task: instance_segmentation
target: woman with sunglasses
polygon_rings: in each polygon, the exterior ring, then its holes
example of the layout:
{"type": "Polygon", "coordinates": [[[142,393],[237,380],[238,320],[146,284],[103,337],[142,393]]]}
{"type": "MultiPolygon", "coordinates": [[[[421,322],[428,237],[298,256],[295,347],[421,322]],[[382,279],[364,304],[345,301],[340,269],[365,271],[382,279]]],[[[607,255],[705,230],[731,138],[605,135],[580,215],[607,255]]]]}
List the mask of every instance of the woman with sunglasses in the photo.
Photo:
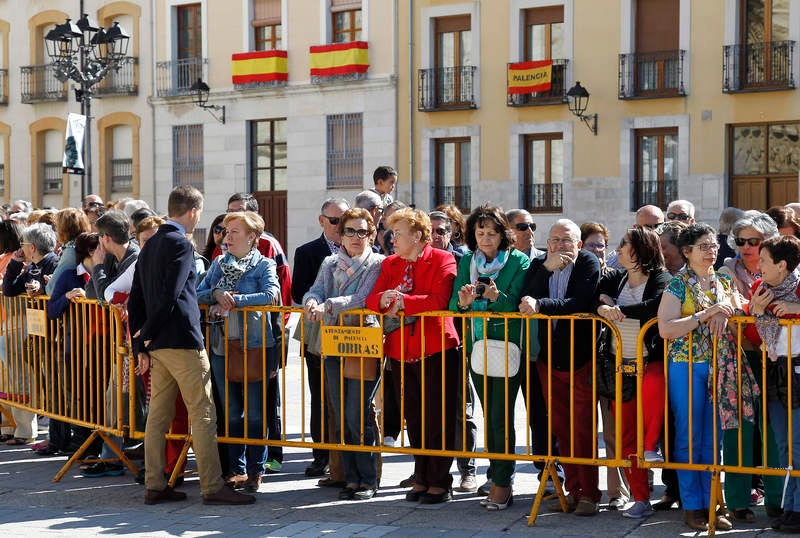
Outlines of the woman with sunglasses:
{"type": "Polygon", "coordinates": [[[210,261],[213,261],[213,254],[217,248],[223,248],[225,235],[225,227],[221,224],[226,214],[222,214],[215,217],[209,228],[211,232],[208,236],[206,244],[202,253],[203,257],[210,261]]]}
{"type": "MultiPolygon", "coordinates": [[[[753,286],[761,277],[759,254],[761,242],[779,235],[779,228],[771,217],[764,213],[750,212],[733,224],[727,241],[737,255],[724,261],[719,273],[729,276],[743,298],[750,299],[753,286]]],[[[750,508],[753,476],[749,474],[726,473],[724,490],[727,504],[736,520],[750,522],[755,521],[755,515],[750,508]]],[[[741,428],[743,465],[761,466],[763,460],[760,447],[764,426],[761,421],[762,413],[758,411],[755,424],[744,422],[741,428]]],[[[751,324],[745,328],[741,345],[746,360],[749,364],[759,385],[762,381],[762,354],[760,350],[761,341],[755,326],[751,324]]],[[[780,511],[782,491],[782,480],[778,477],[757,477],[757,494],[763,495],[766,509],[771,517],[775,517],[780,511]]],[[[723,454],[725,464],[739,465],[739,428],[725,431],[723,439],[723,454]]],[[[767,429],[768,454],[777,454],[777,449],[772,431],[767,429]]]]}
{"type": "MultiPolygon", "coordinates": [[[[363,326],[378,327],[380,323],[375,315],[344,314],[349,310],[364,308],[366,298],[379,275],[384,257],[371,249],[376,231],[370,212],[362,208],[353,208],[345,211],[339,220],[338,229],[342,242],[338,252],[324,259],[314,283],[303,298],[306,322],[315,325],[320,321],[325,325],[363,326]]],[[[363,436],[363,446],[375,446],[377,430],[373,426],[373,410],[372,401],[377,389],[382,369],[377,359],[364,359],[363,363],[356,357],[325,356],[323,361],[326,385],[330,402],[329,413],[332,419],[329,423],[334,443],[342,442],[341,423],[344,414],[344,444],[361,445],[363,436]]],[[[368,500],[377,492],[377,453],[341,451],[346,484],[339,494],[340,500],[368,500]]],[[[306,344],[313,353],[321,354],[319,332],[306,325],[306,344]]]]}
{"type": "MultiPolygon", "coordinates": [[[[728,326],[728,319],[741,309],[741,298],[730,278],[714,271],[713,267],[718,249],[715,230],[707,224],[692,223],[678,235],[677,245],[687,265],[669,283],[662,297],[658,312],[659,335],[668,341],[668,383],[669,403],[675,417],[674,451],[670,460],[681,463],[711,464],[715,461],[719,448],[714,446],[714,414],[718,413],[716,424],[723,430],[739,428],[739,415],[743,420],[754,424],[759,390],[748,363],[744,360],[739,377],[737,342],[734,329],[728,326]],[[717,372],[711,371],[715,340],[716,345],[717,372]],[[741,410],[739,406],[738,381],[741,377],[741,410]],[[710,395],[709,384],[713,387],[714,396],[710,395]],[[693,461],[689,462],[690,444],[693,461]]],[[[711,477],[709,471],[677,471],[685,520],[690,529],[707,530],[706,518],[710,500],[711,477]]],[[[717,513],[716,528],[724,531],[733,527],[724,513],[717,513]]]]}

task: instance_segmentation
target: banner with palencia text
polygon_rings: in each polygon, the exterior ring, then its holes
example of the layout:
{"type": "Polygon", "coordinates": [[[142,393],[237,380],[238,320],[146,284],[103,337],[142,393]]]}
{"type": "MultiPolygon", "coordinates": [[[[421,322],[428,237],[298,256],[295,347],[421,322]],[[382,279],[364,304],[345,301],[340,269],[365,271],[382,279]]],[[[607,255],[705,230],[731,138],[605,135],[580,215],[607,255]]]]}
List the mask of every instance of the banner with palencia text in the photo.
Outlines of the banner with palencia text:
{"type": "Polygon", "coordinates": [[[65,147],[62,165],[64,173],[80,175],[84,174],[83,150],[86,124],[86,116],[69,112],[67,121],[65,137],[65,147]]]}
{"type": "Polygon", "coordinates": [[[368,43],[363,41],[315,46],[310,46],[310,76],[323,77],[367,72],[369,66],[368,51],[368,43]]]}
{"type": "Polygon", "coordinates": [[[269,50],[232,54],[232,83],[236,85],[263,82],[284,82],[288,80],[287,51],[281,50],[269,50]]]}
{"type": "Polygon", "coordinates": [[[552,73],[552,60],[543,60],[539,61],[531,61],[512,63],[508,65],[508,94],[525,94],[548,91],[551,89],[552,73]]]}

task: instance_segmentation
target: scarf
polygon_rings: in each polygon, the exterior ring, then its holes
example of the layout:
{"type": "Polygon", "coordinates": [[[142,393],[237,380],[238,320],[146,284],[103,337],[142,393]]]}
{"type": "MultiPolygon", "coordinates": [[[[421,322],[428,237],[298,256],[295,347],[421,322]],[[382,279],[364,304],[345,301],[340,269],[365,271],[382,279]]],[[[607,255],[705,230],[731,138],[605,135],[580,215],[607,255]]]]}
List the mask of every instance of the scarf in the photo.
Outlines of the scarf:
{"type": "Polygon", "coordinates": [[[737,286],[738,290],[743,297],[748,297],[752,285],[761,275],[757,273],[754,275],[747,270],[741,258],[737,257],[725,261],[724,265],[730,269],[731,269],[735,276],[734,282],[737,286]]]}
{"type": "MultiPolygon", "coordinates": [[[[777,345],[781,329],[779,319],[771,309],[767,309],[764,314],[755,316],[755,324],[758,332],[766,347],[769,358],[773,361],[777,360],[777,345]]],[[[800,271],[796,268],[777,286],[771,286],[762,281],[766,289],[772,291],[775,301],[785,301],[795,303],[800,303],[800,298],[797,297],[797,289],[800,284],[800,271]]]]}
{"type": "Polygon", "coordinates": [[[220,262],[220,267],[222,271],[222,277],[215,287],[224,291],[230,292],[234,291],[239,280],[250,264],[254,256],[258,251],[254,246],[246,255],[238,259],[229,252],[226,255],[220,262]]]}
{"type": "Polygon", "coordinates": [[[358,275],[369,257],[371,249],[367,248],[357,257],[351,258],[346,252],[344,248],[339,248],[337,255],[337,260],[336,269],[333,274],[335,286],[338,295],[352,295],[360,282],[354,277],[358,275]]]}
{"type": "Polygon", "coordinates": [[[476,249],[471,261],[470,270],[470,277],[473,282],[477,281],[479,276],[487,276],[495,280],[498,276],[500,272],[504,267],[509,258],[509,251],[499,251],[492,261],[488,262],[485,255],[480,249],[476,249]]]}
{"type": "MultiPolygon", "coordinates": [[[[738,365],[737,355],[741,356],[733,332],[729,327],[725,334],[717,340],[717,360],[716,385],[717,403],[721,427],[724,431],[739,428],[738,365]]],[[[711,274],[710,286],[713,300],[703,291],[694,272],[687,266],[683,277],[697,312],[704,310],[720,302],[733,293],[732,289],[714,273],[711,274]]],[[[756,382],[748,361],[742,359],[741,386],[741,414],[744,419],[754,424],[756,419],[756,403],[760,396],[760,388],[756,382]]],[[[701,323],[695,331],[694,352],[712,358],[714,339],[707,324],[701,323]]],[[[709,388],[715,385],[710,373],[709,380],[709,388]]]]}

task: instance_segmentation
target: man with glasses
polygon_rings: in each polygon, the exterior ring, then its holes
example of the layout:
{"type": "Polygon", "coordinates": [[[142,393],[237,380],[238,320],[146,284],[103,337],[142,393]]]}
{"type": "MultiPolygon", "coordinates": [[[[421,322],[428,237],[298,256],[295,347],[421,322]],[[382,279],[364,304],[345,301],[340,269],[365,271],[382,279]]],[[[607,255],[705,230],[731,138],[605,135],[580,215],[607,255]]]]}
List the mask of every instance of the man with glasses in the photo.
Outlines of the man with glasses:
{"type": "Polygon", "coordinates": [[[354,207],[364,209],[370,213],[374,223],[378,223],[380,221],[384,208],[383,203],[380,196],[371,190],[367,190],[359,193],[354,200],[354,207]]]}
{"type": "Polygon", "coordinates": [[[675,200],[668,205],[666,217],[668,222],[671,221],[680,221],[685,223],[688,225],[695,222],[695,206],[689,200],[675,200]]]}
{"type": "Polygon", "coordinates": [[[86,212],[91,209],[100,207],[104,206],[103,200],[99,195],[93,194],[89,194],[83,199],[82,206],[83,211],[86,212]]]}
{"type": "Polygon", "coordinates": [[[452,234],[452,224],[448,216],[444,213],[440,211],[434,211],[429,214],[432,227],[432,247],[448,251],[453,255],[457,262],[459,262],[464,253],[454,247],[451,242],[452,234]]]}
{"type": "MultiPolygon", "coordinates": [[[[540,320],[538,329],[540,349],[536,365],[541,382],[544,401],[550,402],[549,412],[552,425],[552,430],[564,455],[589,458],[593,456],[595,424],[589,419],[596,404],[592,392],[592,364],[594,339],[585,337],[592,332],[592,321],[540,320]],[[574,432],[571,423],[573,417],[583,417],[574,421],[574,432]],[[552,333],[552,342],[547,338],[552,333]],[[553,395],[548,399],[548,391],[553,395]]],[[[601,270],[598,257],[582,248],[580,229],[572,220],[560,219],[550,229],[547,241],[547,255],[533,259],[526,275],[519,311],[527,316],[538,313],[553,316],[591,312],[601,270]]],[[[567,510],[581,516],[595,516],[598,511],[598,504],[602,496],[599,486],[598,468],[590,465],[564,464],[565,486],[569,494],[567,498],[567,510]]],[[[548,505],[551,510],[561,510],[560,501],[548,505]]]]}
{"type": "Polygon", "coordinates": [[[536,226],[529,212],[523,209],[513,209],[506,212],[506,216],[513,231],[515,236],[515,248],[525,254],[531,259],[535,258],[546,253],[535,247],[535,234],[536,226]]]}
{"type": "MultiPolygon", "coordinates": [[[[324,259],[332,254],[337,254],[341,241],[338,229],[339,219],[349,207],[348,201],[340,198],[328,198],[322,205],[318,221],[323,233],[319,237],[298,247],[295,251],[292,296],[296,304],[303,304],[303,297],[313,284],[324,259]]],[[[311,414],[310,423],[311,435],[314,442],[325,442],[321,435],[323,418],[320,379],[321,360],[320,356],[303,347],[300,352],[305,356],[307,370],[306,375],[311,395],[311,414]]],[[[329,470],[329,454],[327,450],[313,449],[314,460],[305,470],[306,477],[324,476],[329,470]]],[[[320,485],[339,486],[339,480],[320,480],[320,485]]],[[[323,413],[327,414],[327,404],[323,413]]],[[[341,483],[341,488],[346,484],[341,483]]]]}

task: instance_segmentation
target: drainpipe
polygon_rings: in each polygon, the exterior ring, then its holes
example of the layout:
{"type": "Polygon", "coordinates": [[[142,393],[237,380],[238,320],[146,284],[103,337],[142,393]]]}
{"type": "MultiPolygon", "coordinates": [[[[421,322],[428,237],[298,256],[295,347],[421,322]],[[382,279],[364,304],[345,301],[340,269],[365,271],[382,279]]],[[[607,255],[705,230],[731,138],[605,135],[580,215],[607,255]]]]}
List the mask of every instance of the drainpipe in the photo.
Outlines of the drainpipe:
{"type": "Polygon", "coordinates": [[[415,168],[414,149],[414,114],[413,109],[414,99],[413,95],[414,85],[413,81],[414,65],[413,55],[414,51],[413,42],[414,38],[414,34],[413,30],[414,26],[414,4],[413,0],[409,0],[408,5],[408,22],[409,26],[408,35],[408,113],[409,128],[408,130],[409,142],[409,166],[408,173],[410,185],[410,206],[416,207],[415,193],[414,166],[415,168]]]}
{"type": "MultiPolygon", "coordinates": [[[[151,129],[152,177],[152,187],[153,207],[157,207],[156,203],[158,199],[156,194],[156,160],[155,156],[156,146],[156,107],[152,99],[148,99],[151,109],[151,129]]],[[[156,9],[156,0],[151,0],[150,17],[152,18],[147,27],[151,29],[151,56],[150,60],[151,66],[155,67],[157,54],[157,31],[155,23],[156,19],[155,15],[156,9]]],[[[151,95],[155,97],[157,95],[156,86],[157,73],[156,69],[151,69],[151,95]]]]}

